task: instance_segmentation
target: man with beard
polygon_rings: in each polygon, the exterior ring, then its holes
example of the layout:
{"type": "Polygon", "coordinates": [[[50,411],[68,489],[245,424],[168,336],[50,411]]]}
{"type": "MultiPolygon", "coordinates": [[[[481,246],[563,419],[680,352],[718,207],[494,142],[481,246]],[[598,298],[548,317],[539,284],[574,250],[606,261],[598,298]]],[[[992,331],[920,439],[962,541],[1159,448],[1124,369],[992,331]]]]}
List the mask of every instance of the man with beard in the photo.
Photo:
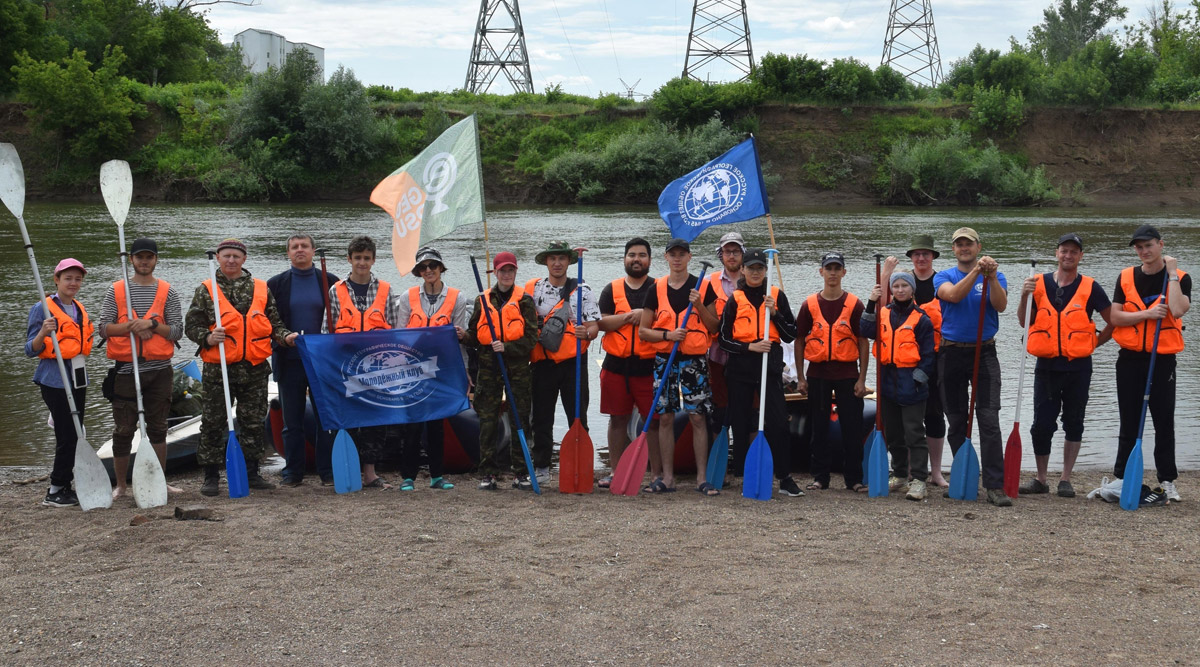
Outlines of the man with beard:
{"type": "MultiPolygon", "coordinates": [[[[722,316],[726,303],[738,287],[738,281],[742,277],[743,259],[745,251],[744,240],[739,232],[729,232],[722,236],[716,250],[722,269],[706,277],[704,285],[700,290],[714,317],[719,320],[722,316]]],[[[725,366],[729,359],[729,353],[720,346],[718,332],[713,337],[708,354],[709,374],[713,408],[713,423],[717,429],[723,429],[727,421],[726,412],[729,400],[725,375],[725,366]]],[[[735,454],[731,462],[738,473],[742,470],[742,459],[749,443],[737,441],[736,430],[732,450],[735,454]]]]}
{"type": "MultiPolygon", "coordinates": [[[[653,394],[654,347],[638,338],[637,332],[646,297],[654,287],[654,281],[648,278],[651,251],[649,242],[641,238],[633,238],[626,243],[624,258],[625,277],[616,279],[604,287],[598,302],[601,315],[599,327],[604,333],[601,345],[606,352],[601,371],[601,412],[610,416],[607,438],[610,456],[610,466],[614,471],[629,441],[628,429],[634,405],[645,419],[650,417],[653,394]]],[[[654,449],[658,447],[658,429],[651,428],[646,440],[654,449]]],[[[612,480],[611,473],[597,483],[602,488],[608,488],[612,480]]]]}
{"type": "Polygon", "coordinates": [[[1056,251],[1058,270],[1024,280],[1017,314],[1019,325],[1028,327],[1026,350],[1037,358],[1034,379],[1034,418],[1030,431],[1038,475],[1018,489],[1021,494],[1048,494],[1047,473],[1052,438],[1055,433],[1060,409],[1064,434],[1062,475],[1057,486],[1057,495],[1070,498],[1076,495],[1070,481],[1072,470],[1080,449],[1092,373],[1092,351],[1112,335],[1107,327],[1102,337],[1097,336],[1093,317],[1097,312],[1109,323],[1111,303],[1103,288],[1091,278],[1077,273],[1083,255],[1082,240],[1077,234],[1069,233],[1060,237],[1056,251]],[[1030,297],[1034,299],[1029,322],[1025,322],[1026,305],[1030,297]]]}

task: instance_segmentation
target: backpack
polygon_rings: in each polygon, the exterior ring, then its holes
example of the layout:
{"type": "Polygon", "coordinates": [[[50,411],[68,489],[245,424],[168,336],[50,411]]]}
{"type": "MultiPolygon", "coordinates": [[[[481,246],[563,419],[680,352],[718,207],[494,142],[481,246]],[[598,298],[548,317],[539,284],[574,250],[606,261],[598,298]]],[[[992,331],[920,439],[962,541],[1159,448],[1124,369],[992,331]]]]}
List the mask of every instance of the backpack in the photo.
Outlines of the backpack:
{"type": "MultiPolygon", "coordinates": [[[[549,352],[556,352],[561,347],[562,339],[568,324],[570,313],[569,307],[563,307],[556,310],[542,321],[538,342],[549,352]]],[[[561,290],[559,303],[568,299],[578,284],[575,279],[568,279],[561,290]]]]}

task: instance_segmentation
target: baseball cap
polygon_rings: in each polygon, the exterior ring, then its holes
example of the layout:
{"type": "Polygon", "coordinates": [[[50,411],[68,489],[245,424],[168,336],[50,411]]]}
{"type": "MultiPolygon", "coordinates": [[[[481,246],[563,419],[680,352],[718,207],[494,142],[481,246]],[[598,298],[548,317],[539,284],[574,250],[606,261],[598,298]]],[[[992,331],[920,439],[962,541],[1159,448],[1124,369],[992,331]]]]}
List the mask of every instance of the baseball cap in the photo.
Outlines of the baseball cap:
{"type": "Polygon", "coordinates": [[[150,252],[157,256],[158,254],[157,245],[155,241],[145,238],[138,238],[132,244],[130,250],[130,256],[135,255],[141,252],[150,252]]]}
{"type": "Polygon", "coordinates": [[[738,232],[729,232],[721,237],[719,243],[716,247],[716,251],[719,253],[723,250],[724,246],[730,243],[736,243],[742,250],[744,254],[746,251],[743,236],[738,232]]]}
{"type": "Polygon", "coordinates": [[[841,265],[844,269],[845,265],[844,257],[841,253],[835,252],[826,252],[821,259],[821,267],[824,268],[831,264],[836,264],[841,265]]]}
{"type": "Polygon", "coordinates": [[[67,269],[76,268],[83,272],[86,276],[87,271],[79,260],[72,258],[65,258],[59,262],[55,268],[54,274],[56,277],[62,272],[67,269]]]}
{"type": "Polygon", "coordinates": [[[690,243],[687,241],[680,238],[672,238],[667,244],[665,248],[665,252],[668,252],[676,248],[681,248],[690,253],[690,243]]]}
{"type": "Polygon", "coordinates": [[[1062,235],[1059,239],[1056,247],[1068,242],[1072,242],[1079,246],[1080,250],[1082,250],[1083,246],[1081,238],[1078,234],[1072,232],[1062,235]]]}
{"type": "Polygon", "coordinates": [[[518,267],[515,255],[512,252],[504,251],[497,254],[493,259],[493,267],[495,271],[506,266],[518,267]]]}
{"type": "Polygon", "coordinates": [[[1131,240],[1129,245],[1133,245],[1139,241],[1155,239],[1157,240],[1161,240],[1161,236],[1158,230],[1151,225],[1146,224],[1139,227],[1135,232],[1131,240]]]}
{"type": "Polygon", "coordinates": [[[767,255],[763,249],[754,248],[745,251],[743,262],[743,266],[749,266],[756,265],[767,266],[767,255]]]}
{"type": "Polygon", "coordinates": [[[963,227],[956,230],[953,234],[951,241],[952,245],[957,239],[965,237],[977,243],[981,242],[978,234],[974,229],[967,227],[963,227]]]}

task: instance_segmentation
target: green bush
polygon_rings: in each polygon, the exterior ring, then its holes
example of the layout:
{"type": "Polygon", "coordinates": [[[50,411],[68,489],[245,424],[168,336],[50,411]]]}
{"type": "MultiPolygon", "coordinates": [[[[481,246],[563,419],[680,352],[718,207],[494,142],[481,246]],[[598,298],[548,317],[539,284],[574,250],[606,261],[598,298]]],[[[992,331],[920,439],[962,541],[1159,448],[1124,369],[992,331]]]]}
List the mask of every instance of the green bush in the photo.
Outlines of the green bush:
{"type": "Polygon", "coordinates": [[[874,77],[878,90],[879,97],[886,101],[908,101],[916,98],[916,87],[908,81],[904,75],[887,65],[882,65],[875,70],[874,77]]]}
{"type": "Polygon", "coordinates": [[[1024,98],[1020,91],[1007,92],[999,86],[983,89],[980,85],[976,84],[969,116],[973,125],[982,130],[1010,135],[1014,135],[1025,119],[1024,98]]]}
{"type": "Polygon", "coordinates": [[[680,127],[695,127],[706,123],[715,116],[732,118],[762,103],[765,98],[764,89],[756,83],[740,82],[720,84],[711,84],[686,78],[677,78],[671,80],[655,91],[649,102],[655,117],[664,122],[674,124],[680,127]]]}
{"type": "Polygon", "coordinates": [[[563,130],[550,126],[541,126],[535,128],[523,137],[520,142],[519,156],[516,161],[515,166],[518,170],[528,174],[540,174],[547,163],[565,152],[573,143],[572,137],[563,130]]]}
{"type": "Polygon", "coordinates": [[[825,84],[824,62],[817,60],[813,60],[802,54],[791,56],[784,54],[767,53],[761,60],[750,76],[751,81],[761,86],[767,96],[778,99],[815,100],[820,98],[825,84]]]}
{"type": "Polygon", "coordinates": [[[871,70],[866,64],[852,58],[835,59],[827,70],[823,96],[827,100],[838,103],[868,102],[877,99],[879,94],[878,85],[871,70]]]}

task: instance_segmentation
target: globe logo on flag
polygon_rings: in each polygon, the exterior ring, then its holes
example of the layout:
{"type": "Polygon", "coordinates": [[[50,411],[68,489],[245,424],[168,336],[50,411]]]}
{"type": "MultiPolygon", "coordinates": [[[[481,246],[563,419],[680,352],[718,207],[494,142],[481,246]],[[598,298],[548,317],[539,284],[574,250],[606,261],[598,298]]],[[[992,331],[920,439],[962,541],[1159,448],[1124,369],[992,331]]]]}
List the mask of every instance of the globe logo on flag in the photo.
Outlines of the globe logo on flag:
{"type": "Polygon", "coordinates": [[[695,226],[706,223],[711,223],[737,211],[741,206],[746,196],[746,178],[740,169],[728,162],[710,165],[685,184],[680,193],[678,202],[680,213],[688,224],[695,226]]]}
{"type": "Polygon", "coordinates": [[[354,398],[369,404],[384,407],[407,407],[417,404],[429,397],[433,390],[432,383],[426,381],[436,378],[438,373],[437,356],[429,356],[414,348],[399,343],[389,343],[370,346],[354,355],[342,366],[343,386],[346,398],[354,398]]]}

